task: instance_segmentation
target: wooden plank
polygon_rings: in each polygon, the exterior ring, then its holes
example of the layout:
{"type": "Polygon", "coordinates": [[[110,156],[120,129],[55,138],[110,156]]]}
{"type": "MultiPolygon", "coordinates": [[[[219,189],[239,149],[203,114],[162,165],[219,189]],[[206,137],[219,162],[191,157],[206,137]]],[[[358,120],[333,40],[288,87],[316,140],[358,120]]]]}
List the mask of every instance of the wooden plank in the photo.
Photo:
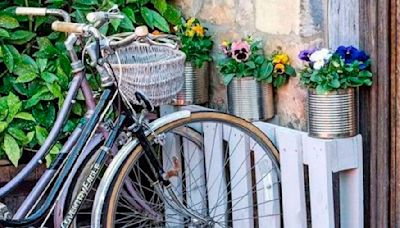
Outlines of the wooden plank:
{"type": "Polygon", "coordinates": [[[207,215],[207,202],[203,199],[206,199],[206,180],[204,162],[204,153],[203,149],[198,147],[194,143],[187,139],[183,138],[183,148],[184,152],[185,164],[185,179],[186,183],[185,187],[186,193],[186,200],[188,207],[205,216],[207,215]]]}
{"type": "MultiPolygon", "coordinates": [[[[166,136],[165,143],[162,148],[163,151],[162,155],[163,163],[163,168],[167,171],[175,168],[174,161],[175,159],[180,163],[182,147],[181,149],[181,140],[179,136],[172,133],[167,133],[166,136]]],[[[166,227],[172,227],[183,228],[183,225],[178,225],[184,223],[184,218],[177,213],[169,205],[165,205],[166,223],[166,227]]],[[[170,180],[174,190],[180,200],[183,201],[182,173],[182,169],[179,170],[178,178],[171,178],[170,180]]],[[[176,111],[176,108],[172,106],[163,106],[160,111],[162,115],[166,115],[175,111],[176,111]]]]}
{"type": "MultiPolygon", "coordinates": [[[[370,54],[373,63],[371,68],[374,76],[374,83],[371,88],[364,88],[360,89],[360,118],[360,128],[363,136],[364,162],[364,170],[369,178],[365,178],[364,186],[367,190],[365,194],[366,199],[365,208],[365,227],[389,227],[389,217],[390,199],[389,192],[390,158],[396,158],[395,154],[390,157],[390,151],[391,147],[390,140],[391,138],[390,133],[391,127],[396,128],[395,122],[389,123],[391,117],[397,119],[399,118],[390,114],[391,109],[395,112],[396,108],[392,106],[397,98],[398,85],[394,79],[391,87],[390,74],[390,51],[389,47],[391,46],[389,35],[391,30],[389,21],[390,17],[390,9],[391,3],[387,0],[366,0],[360,1],[361,11],[361,24],[360,22],[361,46],[370,54]],[[392,88],[392,96],[390,93],[390,88],[392,88]]],[[[392,135],[392,139],[397,138],[396,135],[392,135]]],[[[396,42],[392,47],[397,48],[396,42]]],[[[393,70],[394,75],[399,73],[393,70]]],[[[399,64],[393,61],[393,64],[398,65],[399,64]]],[[[393,182],[395,187],[398,184],[393,182]]]]}
{"type": "Polygon", "coordinates": [[[276,131],[277,145],[280,152],[281,176],[282,202],[284,218],[283,219],[285,227],[294,228],[307,228],[307,221],[305,195],[304,178],[303,159],[302,136],[299,134],[295,134],[291,131],[283,129],[280,129],[276,131]]]}
{"type": "Polygon", "coordinates": [[[391,45],[391,74],[390,78],[391,82],[391,149],[391,160],[390,181],[391,185],[390,192],[391,190],[390,201],[390,227],[400,227],[400,170],[398,169],[400,162],[400,142],[399,138],[400,134],[400,92],[398,88],[400,77],[400,52],[398,48],[400,44],[400,2],[396,0],[392,0],[390,3],[391,19],[391,37],[390,41],[391,45]]]}
{"type": "Polygon", "coordinates": [[[250,148],[254,148],[254,160],[255,180],[257,192],[256,193],[258,207],[257,210],[258,219],[257,217],[259,227],[266,227],[277,228],[281,227],[281,216],[282,214],[280,205],[281,195],[279,189],[280,182],[280,178],[277,173],[275,168],[270,158],[266,154],[265,150],[260,147],[260,145],[251,140],[250,143],[250,148]]]}
{"type": "Polygon", "coordinates": [[[334,211],[331,164],[331,153],[335,151],[336,144],[330,140],[323,140],[307,137],[303,137],[303,152],[307,154],[307,162],[309,169],[309,178],[311,209],[312,227],[325,228],[334,228],[335,226],[334,211]]]}
{"type": "Polygon", "coordinates": [[[341,45],[353,45],[357,47],[359,46],[359,0],[329,0],[328,3],[328,35],[329,33],[328,42],[328,46],[334,49],[341,45]]]}
{"type": "MultiPolygon", "coordinates": [[[[217,222],[226,223],[227,218],[224,217],[227,209],[227,186],[225,174],[225,165],[223,141],[222,124],[208,123],[203,124],[204,138],[204,142],[209,142],[204,144],[204,150],[205,162],[207,177],[207,195],[208,199],[209,213],[211,217],[218,216],[217,222]]],[[[214,227],[221,227],[218,223],[214,227]]]]}
{"type": "Polygon", "coordinates": [[[252,204],[253,206],[252,192],[251,167],[250,154],[249,137],[242,132],[236,129],[232,129],[232,133],[231,138],[228,142],[229,146],[230,179],[230,188],[232,200],[231,199],[232,206],[231,211],[232,209],[233,228],[252,228],[254,225],[252,204]]]}
{"type": "MultiPolygon", "coordinates": [[[[281,184],[280,179],[275,169],[273,169],[272,162],[269,157],[265,157],[265,152],[257,143],[250,139],[250,148],[254,148],[254,164],[256,164],[255,169],[257,188],[258,220],[259,227],[266,227],[277,228],[281,227],[281,202],[282,198],[280,190],[277,187],[281,184]],[[269,203],[262,203],[267,202],[269,203]]],[[[277,126],[269,123],[261,122],[254,122],[253,124],[266,134],[271,141],[276,145],[276,130],[277,126]]]]}
{"type": "MultiPolygon", "coordinates": [[[[350,152],[349,150],[357,151],[358,155],[358,160],[361,167],[340,172],[340,213],[340,223],[341,227],[364,228],[363,205],[363,178],[362,157],[362,139],[360,135],[354,138],[354,144],[344,151],[350,152]]],[[[342,151],[338,146],[338,152],[342,151]]],[[[346,156],[341,159],[346,160],[346,156]]]]}

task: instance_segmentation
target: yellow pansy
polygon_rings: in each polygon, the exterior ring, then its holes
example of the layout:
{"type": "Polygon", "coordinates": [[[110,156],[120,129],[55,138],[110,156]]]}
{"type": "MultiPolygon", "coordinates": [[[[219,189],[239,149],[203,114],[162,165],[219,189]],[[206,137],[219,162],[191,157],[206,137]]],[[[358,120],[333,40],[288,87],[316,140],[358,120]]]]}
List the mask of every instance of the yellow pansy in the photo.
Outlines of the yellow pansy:
{"type": "Polygon", "coordinates": [[[225,47],[229,46],[229,42],[227,41],[223,41],[221,44],[221,46],[227,46],[225,47]]]}
{"type": "Polygon", "coordinates": [[[195,31],[195,32],[198,36],[203,37],[204,35],[205,30],[204,29],[200,24],[196,24],[193,28],[192,26],[192,30],[195,31]]]}
{"type": "Polygon", "coordinates": [[[187,31],[186,29],[185,35],[189,37],[193,37],[195,35],[195,31],[192,29],[188,29],[187,31]]]}
{"type": "Polygon", "coordinates": [[[279,63],[275,65],[274,69],[274,73],[280,74],[284,74],[285,72],[285,65],[280,63],[279,63]]]}
{"type": "Polygon", "coordinates": [[[274,56],[273,59],[273,63],[276,64],[288,64],[289,62],[289,58],[287,54],[278,54],[274,56]]]}
{"type": "Polygon", "coordinates": [[[191,27],[192,25],[196,19],[196,18],[193,17],[189,19],[186,24],[186,27],[191,27]]]}

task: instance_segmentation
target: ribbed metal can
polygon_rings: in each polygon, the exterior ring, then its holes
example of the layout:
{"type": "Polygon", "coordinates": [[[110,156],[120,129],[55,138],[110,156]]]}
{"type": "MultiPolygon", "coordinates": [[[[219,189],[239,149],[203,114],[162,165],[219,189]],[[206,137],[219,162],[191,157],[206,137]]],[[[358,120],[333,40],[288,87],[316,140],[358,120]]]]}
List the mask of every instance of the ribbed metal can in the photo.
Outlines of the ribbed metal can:
{"type": "Polygon", "coordinates": [[[271,84],[257,82],[254,78],[247,77],[245,78],[235,78],[229,83],[228,88],[228,105],[230,114],[238,116],[249,121],[264,120],[271,119],[274,115],[273,88],[271,84]]]}
{"type": "Polygon", "coordinates": [[[208,102],[209,92],[208,94],[209,84],[209,65],[206,61],[200,69],[196,67],[190,62],[185,62],[184,80],[184,84],[182,90],[178,93],[177,98],[174,104],[177,105],[203,104],[208,102]]]}
{"type": "Polygon", "coordinates": [[[353,88],[349,88],[332,92],[326,94],[320,95],[313,90],[308,90],[308,123],[309,135],[312,137],[327,139],[350,137],[357,135],[357,117],[356,119],[357,110],[355,92],[353,88]]]}

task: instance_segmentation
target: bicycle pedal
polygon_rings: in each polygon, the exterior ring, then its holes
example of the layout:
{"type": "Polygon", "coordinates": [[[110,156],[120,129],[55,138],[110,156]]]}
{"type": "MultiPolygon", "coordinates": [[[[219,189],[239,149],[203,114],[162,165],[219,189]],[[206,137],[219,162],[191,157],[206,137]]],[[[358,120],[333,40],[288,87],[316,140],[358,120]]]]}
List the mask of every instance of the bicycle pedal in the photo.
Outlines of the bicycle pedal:
{"type": "Polygon", "coordinates": [[[0,202],[0,220],[12,219],[13,216],[11,211],[10,211],[6,205],[0,202]]]}

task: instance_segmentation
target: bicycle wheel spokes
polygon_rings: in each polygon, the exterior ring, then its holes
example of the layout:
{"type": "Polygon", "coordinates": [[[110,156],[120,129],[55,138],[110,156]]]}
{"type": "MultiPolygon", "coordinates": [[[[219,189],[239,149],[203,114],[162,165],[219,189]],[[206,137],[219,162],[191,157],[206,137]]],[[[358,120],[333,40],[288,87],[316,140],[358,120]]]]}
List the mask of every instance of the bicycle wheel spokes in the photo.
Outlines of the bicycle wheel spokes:
{"type": "Polygon", "coordinates": [[[112,210],[107,213],[114,213],[114,227],[121,227],[263,227],[280,227],[281,217],[279,168],[276,161],[271,159],[271,151],[268,151],[262,141],[244,129],[229,123],[208,120],[199,122],[191,122],[165,131],[165,143],[161,145],[155,145],[156,155],[159,159],[171,184],[170,189],[158,183],[155,173],[144,152],[139,150],[124,177],[124,181],[129,180],[134,188],[140,202],[127,200],[127,192],[124,187],[115,192],[118,196],[112,210]],[[158,216],[149,215],[149,208],[158,216]],[[136,205],[145,203],[148,209],[136,205]]]}

